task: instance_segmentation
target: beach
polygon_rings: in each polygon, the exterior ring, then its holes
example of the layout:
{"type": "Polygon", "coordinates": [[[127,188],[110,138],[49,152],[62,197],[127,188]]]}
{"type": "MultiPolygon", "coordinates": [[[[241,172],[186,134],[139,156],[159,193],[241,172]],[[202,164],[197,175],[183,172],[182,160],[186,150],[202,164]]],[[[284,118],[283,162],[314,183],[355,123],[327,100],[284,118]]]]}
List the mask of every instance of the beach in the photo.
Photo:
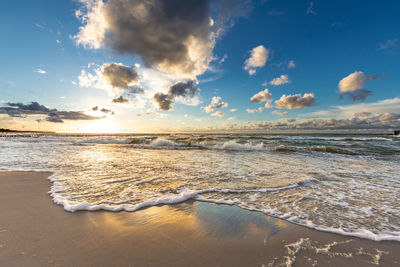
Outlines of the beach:
{"type": "Polygon", "coordinates": [[[0,176],[0,243],[0,266],[335,266],[394,266],[400,264],[400,243],[393,241],[375,241],[323,232],[300,226],[256,212],[242,209],[234,206],[194,201],[188,201],[174,205],[155,206],[132,212],[87,211],[67,212],[59,205],[54,204],[49,194],[51,183],[47,178],[52,173],[36,172],[17,172],[1,171],[0,176]]]}

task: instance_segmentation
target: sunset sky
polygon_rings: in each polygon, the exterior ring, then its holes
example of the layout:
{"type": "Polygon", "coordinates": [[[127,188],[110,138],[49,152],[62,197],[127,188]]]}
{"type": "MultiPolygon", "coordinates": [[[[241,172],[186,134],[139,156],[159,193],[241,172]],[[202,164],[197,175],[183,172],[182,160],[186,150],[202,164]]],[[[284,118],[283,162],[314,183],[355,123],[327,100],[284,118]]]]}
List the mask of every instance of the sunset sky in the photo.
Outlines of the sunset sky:
{"type": "Polygon", "coordinates": [[[322,130],[385,131],[400,127],[400,61],[399,40],[400,36],[399,1],[344,1],[282,1],[274,0],[262,1],[132,0],[22,1],[16,0],[3,3],[0,13],[0,59],[0,128],[73,132],[228,131],[256,130],[279,131],[318,131],[322,130]]]}

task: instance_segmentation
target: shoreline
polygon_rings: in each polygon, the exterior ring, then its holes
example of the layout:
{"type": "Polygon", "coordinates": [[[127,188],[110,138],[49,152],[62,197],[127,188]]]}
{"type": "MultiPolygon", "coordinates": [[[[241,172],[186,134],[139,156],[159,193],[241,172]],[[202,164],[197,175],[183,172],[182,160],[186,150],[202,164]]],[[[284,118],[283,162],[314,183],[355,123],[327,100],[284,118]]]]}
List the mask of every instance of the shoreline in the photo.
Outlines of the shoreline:
{"type": "Polygon", "coordinates": [[[375,241],[354,237],[319,231],[301,226],[254,211],[245,210],[235,206],[190,200],[182,203],[149,207],[133,212],[86,211],[66,212],[61,205],[54,204],[48,192],[52,182],[47,179],[52,173],[35,172],[9,171],[0,170],[0,202],[8,205],[0,205],[0,266],[85,266],[89,265],[104,266],[116,265],[121,266],[260,266],[290,266],[290,262],[297,266],[326,266],[340,264],[344,266],[380,266],[391,266],[400,263],[400,257],[396,254],[400,249],[400,243],[395,241],[375,241]]]}

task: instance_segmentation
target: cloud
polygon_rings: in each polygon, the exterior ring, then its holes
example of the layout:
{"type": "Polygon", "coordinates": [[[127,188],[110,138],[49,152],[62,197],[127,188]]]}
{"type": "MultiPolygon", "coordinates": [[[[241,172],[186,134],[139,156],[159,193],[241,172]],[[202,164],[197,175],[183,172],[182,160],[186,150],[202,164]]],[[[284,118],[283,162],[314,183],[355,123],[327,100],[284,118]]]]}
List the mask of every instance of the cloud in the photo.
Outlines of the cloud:
{"type": "Polygon", "coordinates": [[[326,110],[321,110],[310,114],[311,116],[326,117],[336,117],[343,118],[351,116],[353,114],[358,114],[361,112],[366,112],[379,114],[392,112],[395,113],[400,113],[400,98],[393,98],[391,99],[386,99],[375,102],[369,103],[361,103],[349,105],[343,105],[333,106],[326,110]]]}
{"type": "Polygon", "coordinates": [[[153,101],[157,103],[160,110],[166,110],[164,111],[172,110],[172,107],[173,99],[171,99],[169,95],[158,92],[153,97],[153,101]]]}
{"type": "Polygon", "coordinates": [[[254,113],[261,112],[259,113],[263,112],[264,108],[262,107],[260,107],[256,109],[246,109],[246,112],[251,114],[254,113]]]}
{"type": "Polygon", "coordinates": [[[396,38],[392,40],[388,40],[384,43],[379,43],[379,50],[386,50],[393,51],[397,49],[398,45],[398,39],[396,38]]]}
{"type": "Polygon", "coordinates": [[[106,63],[100,66],[93,64],[88,64],[92,72],[88,70],[83,69],[80,74],[78,78],[79,82],[79,86],[88,88],[91,87],[107,91],[110,95],[115,96],[123,94],[123,93],[128,90],[131,91],[136,89],[136,85],[139,81],[139,75],[134,67],[124,65],[120,63],[106,63]]]}
{"type": "Polygon", "coordinates": [[[282,112],[281,110],[275,110],[271,113],[281,116],[283,116],[287,115],[288,112],[286,111],[282,112]]]}
{"type": "Polygon", "coordinates": [[[289,79],[288,75],[282,75],[279,77],[275,78],[269,82],[271,83],[269,84],[277,86],[290,83],[291,81],[289,79]]]}
{"type": "Polygon", "coordinates": [[[255,74],[256,73],[256,69],[265,66],[266,62],[267,62],[270,51],[270,50],[265,48],[263,45],[259,45],[251,50],[251,56],[247,59],[246,60],[244,64],[244,69],[251,75],[255,74]]]}
{"type": "Polygon", "coordinates": [[[288,63],[288,67],[287,65],[288,69],[290,69],[297,67],[296,66],[296,65],[293,60],[290,60],[288,63]]]}
{"type": "Polygon", "coordinates": [[[266,102],[265,107],[266,108],[271,108],[272,94],[268,92],[270,91],[268,89],[264,89],[266,90],[261,91],[254,95],[250,98],[250,102],[255,103],[266,102]]]}
{"type": "Polygon", "coordinates": [[[232,112],[236,112],[238,110],[234,108],[233,108],[228,111],[232,112]]]}
{"type": "Polygon", "coordinates": [[[194,97],[196,93],[200,92],[200,90],[195,84],[193,80],[191,80],[184,82],[179,82],[169,87],[168,92],[165,94],[161,92],[157,92],[153,97],[153,101],[158,104],[158,108],[161,110],[172,110],[172,104],[177,100],[182,101],[186,99],[190,99],[194,97]]]}
{"type": "Polygon", "coordinates": [[[240,127],[243,129],[257,129],[280,130],[313,130],[317,131],[324,130],[361,130],[365,131],[378,130],[392,130],[400,127],[400,114],[392,113],[383,113],[381,114],[377,114],[359,117],[355,114],[348,118],[343,119],[325,118],[291,119],[286,119],[276,122],[271,122],[265,121],[254,123],[249,123],[245,126],[240,127]]]}
{"type": "Polygon", "coordinates": [[[217,96],[213,96],[211,102],[208,106],[204,107],[205,112],[209,113],[215,110],[220,108],[224,108],[228,107],[228,103],[224,102],[221,97],[217,96]]]}
{"type": "Polygon", "coordinates": [[[116,114],[114,112],[114,111],[104,108],[100,109],[100,112],[108,114],[109,113],[112,115],[116,114]]]}
{"type": "Polygon", "coordinates": [[[314,2],[310,2],[308,7],[306,13],[307,14],[317,15],[317,13],[314,9],[314,2]]]}
{"type": "Polygon", "coordinates": [[[110,64],[104,64],[102,67],[102,76],[107,80],[108,84],[116,88],[122,88],[127,89],[132,85],[138,82],[139,76],[135,69],[133,67],[129,67],[122,64],[112,63],[110,64]]]}
{"type": "Polygon", "coordinates": [[[216,111],[216,112],[211,114],[211,116],[223,117],[225,115],[220,111],[216,111]]]}
{"type": "Polygon", "coordinates": [[[56,109],[50,109],[43,105],[41,105],[37,102],[31,102],[30,104],[14,103],[7,103],[8,107],[0,107],[0,114],[6,114],[11,117],[25,117],[31,115],[47,115],[46,120],[50,122],[61,123],[65,120],[92,120],[101,119],[105,117],[99,117],[93,116],[86,114],[82,111],[60,111],[56,109]]]}
{"type": "Polygon", "coordinates": [[[346,96],[350,98],[354,101],[361,100],[365,100],[368,96],[372,94],[372,92],[368,90],[363,88],[366,81],[373,80],[377,79],[380,76],[376,75],[366,76],[363,72],[359,71],[355,71],[347,76],[341,80],[340,81],[338,85],[339,91],[341,93],[341,97],[346,96]]]}
{"type": "Polygon", "coordinates": [[[122,97],[124,96],[119,96],[119,97],[112,100],[112,104],[113,103],[125,104],[130,102],[129,99],[122,97]]]}
{"type": "Polygon", "coordinates": [[[280,99],[274,102],[276,107],[280,109],[300,109],[309,107],[315,104],[315,95],[312,93],[307,93],[302,96],[300,95],[302,94],[288,95],[282,95],[280,99]]]}
{"type": "Polygon", "coordinates": [[[39,68],[33,71],[40,74],[44,74],[48,73],[44,70],[39,68]]]}
{"type": "Polygon", "coordinates": [[[223,32],[224,21],[228,21],[233,16],[241,16],[244,12],[240,12],[243,5],[240,1],[216,1],[206,0],[202,1],[192,0],[183,1],[177,0],[110,0],[105,3],[101,0],[80,0],[82,6],[76,13],[77,17],[83,24],[74,38],[77,44],[92,49],[98,49],[102,47],[108,47],[119,54],[126,55],[139,56],[146,67],[159,70],[181,78],[193,79],[207,70],[209,64],[214,58],[212,53],[217,39],[223,32]],[[210,19],[213,15],[217,21],[210,19]]]}

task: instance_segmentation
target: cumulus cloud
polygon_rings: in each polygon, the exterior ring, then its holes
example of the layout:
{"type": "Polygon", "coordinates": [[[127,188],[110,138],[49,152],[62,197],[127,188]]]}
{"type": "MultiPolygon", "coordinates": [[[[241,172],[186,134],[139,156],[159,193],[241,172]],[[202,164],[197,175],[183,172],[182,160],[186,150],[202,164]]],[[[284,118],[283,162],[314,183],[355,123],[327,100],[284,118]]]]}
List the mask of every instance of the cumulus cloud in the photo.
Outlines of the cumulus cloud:
{"type": "Polygon", "coordinates": [[[124,96],[119,96],[119,97],[112,100],[112,104],[113,103],[125,104],[130,102],[129,99],[122,97],[124,96]]]}
{"type": "Polygon", "coordinates": [[[372,94],[372,92],[364,88],[364,83],[371,80],[375,80],[380,76],[376,75],[367,76],[361,71],[356,71],[347,76],[340,81],[338,85],[339,90],[341,94],[341,97],[346,96],[347,96],[354,101],[361,100],[365,100],[368,96],[372,94]]]}
{"type": "Polygon", "coordinates": [[[256,109],[246,109],[246,112],[251,114],[252,113],[263,112],[264,108],[262,107],[260,107],[256,109]]]}
{"type": "Polygon", "coordinates": [[[65,120],[92,120],[101,119],[105,117],[103,116],[101,117],[93,116],[86,114],[82,111],[60,111],[56,109],[50,109],[45,106],[40,104],[37,102],[31,102],[30,104],[16,103],[7,103],[7,107],[0,107],[0,114],[6,114],[11,117],[25,117],[31,115],[45,115],[47,116],[45,120],[50,122],[61,123],[65,120]]]}
{"type": "Polygon", "coordinates": [[[167,93],[157,92],[153,97],[153,101],[158,104],[158,108],[161,110],[172,110],[172,105],[176,100],[180,100],[189,99],[194,97],[196,93],[200,92],[200,90],[195,84],[193,80],[191,80],[184,82],[179,82],[169,87],[168,91],[167,93]]]}
{"type": "Polygon", "coordinates": [[[286,75],[282,75],[279,77],[275,78],[272,80],[270,82],[271,85],[275,85],[276,86],[290,83],[291,81],[289,79],[288,75],[284,74],[286,75]]]}
{"type": "Polygon", "coordinates": [[[276,107],[280,109],[300,109],[309,107],[315,104],[315,95],[312,93],[307,93],[302,96],[300,95],[302,94],[288,95],[282,95],[280,99],[274,102],[276,107]]]}
{"type": "Polygon", "coordinates": [[[223,22],[228,20],[233,16],[241,16],[240,9],[235,10],[236,6],[242,6],[241,1],[216,1],[206,0],[202,1],[192,0],[183,1],[177,0],[110,0],[105,3],[101,0],[80,0],[83,6],[76,12],[76,16],[80,19],[83,25],[79,28],[79,32],[74,36],[77,44],[93,49],[98,49],[103,46],[108,47],[120,54],[126,54],[140,57],[145,66],[166,72],[178,77],[192,79],[196,76],[202,74],[207,69],[209,64],[214,58],[212,53],[217,37],[221,35],[223,22]],[[215,21],[211,19],[212,15],[217,16],[215,21]],[[216,13],[213,7],[220,8],[216,13]]]}
{"type": "Polygon", "coordinates": [[[286,111],[282,112],[281,110],[275,110],[271,113],[281,116],[283,116],[287,115],[288,112],[286,111]]]}
{"type": "Polygon", "coordinates": [[[102,68],[102,75],[112,87],[121,88],[127,89],[132,85],[138,82],[139,76],[136,71],[133,67],[126,66],[122,64],[113,63],[109,64],[104,64],[102,68]]]}
{"type": "Polygon", "coordinates": [[[220,111],[216,111],[216,112],[211,114],[211,116],[222,117],[225,115],[220,111]]]}
{"type": "Polygon", "coordinates": [[[244,64],[244,69],[251,75],[255,74],[256,73],[256,69],[265,66],[266,62],[267,62],[270,51],[270,50],[265,48],[263,45],[259,45],[251,50],[251,56],[247,59],[246,60],[244,64]]]}
{"type": "Polygon", "coordinates": [[[265,107],[266,108],[271,108],[272,94],[268,92],[270,91],[267,89],[263,89],[265,90],[261,91],[254,95],[250,98],[250,102],[255,103],[266,102],[265,107]]]}
{"type": "Polygon", "coordinates": [[[204,107],[205,112],[209,113],[215,110],[220,108],[224,108],[228,107],[228,103],[223,101],[222,102],[222,98],[218,96],[213,96],[211,102],[208,106],[204,107]]]}
{"type": "Polygon", "coordinates": [[[139,76],[135,68],[130,66],[126,66],[120,63],[106,63],[101,66],[94,66],[93,64],[89,64],[92,69],[92,73],[87,70],[83,69],[78,78],[80,87],[92,87],[105,90],[111,95],[115,96],[120,95],[127,90],[131,91],[136,89],[136,85],[139,81],[139,76]]]}

